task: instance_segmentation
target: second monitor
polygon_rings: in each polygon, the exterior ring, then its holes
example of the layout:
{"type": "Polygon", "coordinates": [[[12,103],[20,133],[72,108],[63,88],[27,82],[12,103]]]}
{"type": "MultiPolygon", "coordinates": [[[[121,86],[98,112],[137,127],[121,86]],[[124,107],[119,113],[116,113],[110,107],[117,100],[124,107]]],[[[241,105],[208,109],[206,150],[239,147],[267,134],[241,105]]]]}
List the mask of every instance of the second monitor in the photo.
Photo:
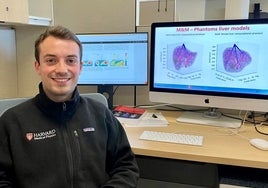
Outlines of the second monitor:
{"type": "Polygon", "coordinates": [[[108,94],[108,101],[110,109],[113,107],[113,85],[148,85],[148,79],[147,71],[148,63],[148,33],[144,32],[136,33],[108,33],[96,34],[88,33],[76,34],[82,44],[83,50],[83,69],[78,81],[78,85],[96,85],[98,88],[98,92],[108,94]]]}

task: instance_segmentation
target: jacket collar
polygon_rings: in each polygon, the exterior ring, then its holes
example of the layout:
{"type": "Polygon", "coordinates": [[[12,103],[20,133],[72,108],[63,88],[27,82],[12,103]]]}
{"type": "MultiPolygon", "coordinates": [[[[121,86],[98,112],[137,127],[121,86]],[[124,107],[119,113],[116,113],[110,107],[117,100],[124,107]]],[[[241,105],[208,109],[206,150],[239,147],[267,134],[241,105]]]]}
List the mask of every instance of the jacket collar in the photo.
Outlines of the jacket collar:
{"type": "Polygon", "coordinates": [[[70,119],[75,112],[80,98],[79,95],[77,88],[74,90],[72,99],[64,102],[55,102],[48,98],[43,89],[43,86],[41,82],[39,85],[39,93],[35,98],[36,103],[40,110],[44,113],[49,117],[55,120],[60,121],[64,121],[70,119]]]}

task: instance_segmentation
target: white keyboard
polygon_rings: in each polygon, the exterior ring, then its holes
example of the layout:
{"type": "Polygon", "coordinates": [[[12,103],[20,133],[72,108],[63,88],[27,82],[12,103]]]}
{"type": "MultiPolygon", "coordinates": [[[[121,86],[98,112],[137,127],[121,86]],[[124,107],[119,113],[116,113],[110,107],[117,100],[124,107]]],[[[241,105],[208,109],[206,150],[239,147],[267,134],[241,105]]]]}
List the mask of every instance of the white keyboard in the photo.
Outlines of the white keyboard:
{"type": "Polygon", "coordinates": [[[145,140],[157,141],[164,142],[174,143],[183,144],[194,145],[198,146],[202,146],[203,144],[203,136],[197,135],[184,134],[174,133],[163,132],[151,131],[144,131],[139,138],[145,140]]]}

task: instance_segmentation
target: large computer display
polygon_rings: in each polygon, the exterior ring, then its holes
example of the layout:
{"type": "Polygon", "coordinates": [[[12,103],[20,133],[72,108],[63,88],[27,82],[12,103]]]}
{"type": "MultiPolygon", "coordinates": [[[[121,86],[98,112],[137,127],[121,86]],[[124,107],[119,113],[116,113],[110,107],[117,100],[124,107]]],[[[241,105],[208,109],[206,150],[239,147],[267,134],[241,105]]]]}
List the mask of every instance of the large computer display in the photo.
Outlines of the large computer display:
{"type": "Polygon", "coordinates": [[[151,50],[150,85],[149,97],[151,101],[157,102],[206,107],[215,109],[220,108],[267,112],[268,108],[268,19],[250,20],[222,20],[200,21],[177,22],[167,23],[153,23],[151,27],[151,50]]]}
{"type": "Polygon", "coordinates": [[[133,32],[131,33],[102,33],[97,34],[89,33],[81,33],[76,35],[82,43],[83,51],[83,55],[82,59],[83,65],[83,70],[79,77],[78,84],[81,85],[96,85],[99,93],[105,93],[109,95],[108,98],[109,107],[112,108],[113,88],[114,85],[129,85],[148,85],[148,32],[133,32]]]}
{"type": "Polygon", "coordinates": [[[83,50],[83,70],[78,80],[78,84],[93,85],[146,85],[148,81],[147,69],[148,51],[148,33],[111,33],[109,34],[77,34],[77,36],[80,40],[82,44],[83,50]]]}

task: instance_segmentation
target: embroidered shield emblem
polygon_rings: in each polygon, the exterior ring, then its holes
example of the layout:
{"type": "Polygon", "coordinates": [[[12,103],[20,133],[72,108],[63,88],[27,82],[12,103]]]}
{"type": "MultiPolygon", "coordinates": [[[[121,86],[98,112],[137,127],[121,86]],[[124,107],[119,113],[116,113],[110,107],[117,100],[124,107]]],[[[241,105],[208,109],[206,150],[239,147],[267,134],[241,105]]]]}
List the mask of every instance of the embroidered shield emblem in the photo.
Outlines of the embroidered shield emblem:
{"type": "Polygon", "coordinates": [[[28,141],[32,140],[33,136],[33,133],[26,133],[26,136],[27,140],[30,140],[28,141]]]}

